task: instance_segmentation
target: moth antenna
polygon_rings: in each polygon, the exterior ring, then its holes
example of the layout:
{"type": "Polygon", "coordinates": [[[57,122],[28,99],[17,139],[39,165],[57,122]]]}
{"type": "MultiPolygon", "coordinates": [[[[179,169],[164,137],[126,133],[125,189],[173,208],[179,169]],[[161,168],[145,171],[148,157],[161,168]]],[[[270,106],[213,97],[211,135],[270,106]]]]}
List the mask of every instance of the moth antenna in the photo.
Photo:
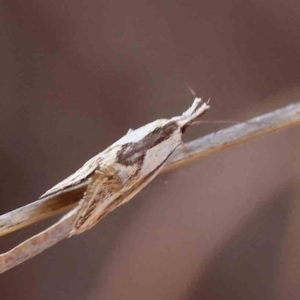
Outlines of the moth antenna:
{"type": "Polygon", "coordinates": [[[201,100],[203,99],[195,97],[194,101],[190,107],[180,116],[172,118],[172,120],[176,122],[181,128],[184,133],[185,129],[197,119],[205,113],[210,107],[206,102],[205,102],[201,100]]]}
{"type": "Polygon", "coordinates": [[[194,97],[196,98],[197,96],[195,91],[186,83],[185,84],[186,86],[190,92],[193,96],[194,97]]]}
{"type": "Polygon", "coordinates": [[[210,120],[207,120],[203,121],[195,121],[191,124],[193,125],[208,124],[218,124],[222,123],[226,124],[268,124],[266,125],[271,124],[271,122],[267,122],[251,121],[247,121],[229,120],[214,120],[216,121],[210,120]]]}
{"type": "MultiPolygon", "coordinates": [[[[198,97],[194,89],[192,88],[185,82],[185,84],[188,89],[195,99],[196,98],[200,98],[201,100],[201,97],[198,97]]],[[[204,101],[206,104],[210,104],[209,103],[211,99],[210,97],[206,102],[204,101]]]]}
{"type": "Polygon", "coordinates": [[[202,120],[204,121],[198,120],[200,121],[194,121],[192,125],[210,124],[223,124],[221,123],[228,124],[235,124],[246,123],[242,121],[225,120],[214,120],[216,121],[210,120],[202,120]]]}

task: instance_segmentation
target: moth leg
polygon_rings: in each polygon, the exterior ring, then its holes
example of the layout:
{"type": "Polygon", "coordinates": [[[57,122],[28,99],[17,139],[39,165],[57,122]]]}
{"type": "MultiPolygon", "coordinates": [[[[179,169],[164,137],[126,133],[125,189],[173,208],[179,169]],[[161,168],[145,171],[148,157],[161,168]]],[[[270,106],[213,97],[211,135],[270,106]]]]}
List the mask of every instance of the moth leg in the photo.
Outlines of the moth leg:
{"type": "Polygon", "coordinates": [[[185,143],[181,140],[180,143],[181,148],[182,146],[183,152],[186,152],[184,153],[188,154],[188,156],[190,156],[190,152],[187,147],[185,143]]]}

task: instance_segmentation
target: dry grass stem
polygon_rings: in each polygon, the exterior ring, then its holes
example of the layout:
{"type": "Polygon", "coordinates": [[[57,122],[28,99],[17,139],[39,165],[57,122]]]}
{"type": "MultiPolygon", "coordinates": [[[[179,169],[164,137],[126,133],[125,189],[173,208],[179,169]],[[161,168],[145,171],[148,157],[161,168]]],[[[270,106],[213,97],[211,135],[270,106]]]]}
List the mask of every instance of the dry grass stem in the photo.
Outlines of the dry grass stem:
{"type": "MultiPolygon", "coordinates": [[[[296,103],[264,115],[255,118],[248,121],[208,135],[190,142],[185,145],[185,149],[178,148],[170,158],[162,172],[166,172],[190,162],[213,153],[267,134],[283,129],[300,124],[300,103],[296,103]]],[[[80,199],[84,192],[87,184],[84,181],[79,187],[56,196],[37,201],[0,216],[0,236],[2,236],[44,219],[74,208],[80,199]]],[[[57,223],[44,231],[36,235],[9,251],[0,255],[0,274],[47,249],[68,236],[70,231],[75,210],[75,208],[57,223]]]]}

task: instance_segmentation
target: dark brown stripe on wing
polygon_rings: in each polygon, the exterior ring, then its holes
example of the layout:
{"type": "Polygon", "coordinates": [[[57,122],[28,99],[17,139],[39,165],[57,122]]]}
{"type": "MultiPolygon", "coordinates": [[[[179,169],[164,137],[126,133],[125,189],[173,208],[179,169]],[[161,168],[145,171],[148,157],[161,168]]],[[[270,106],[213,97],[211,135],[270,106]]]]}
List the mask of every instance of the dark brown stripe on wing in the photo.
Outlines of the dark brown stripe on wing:
{"type": "Polygon", "coordinates": [[[121,149],[117,152],[116,162],[125,166],[130,166],[137,165],[142,166],[146,152],[157,145],[166,140],[178,129],[178,125],[174,122],[170,122],[164,126],[156,128],[153,132],[150,133],[146,136],[139,142],[133,143],[124,144],[121,149]]]}

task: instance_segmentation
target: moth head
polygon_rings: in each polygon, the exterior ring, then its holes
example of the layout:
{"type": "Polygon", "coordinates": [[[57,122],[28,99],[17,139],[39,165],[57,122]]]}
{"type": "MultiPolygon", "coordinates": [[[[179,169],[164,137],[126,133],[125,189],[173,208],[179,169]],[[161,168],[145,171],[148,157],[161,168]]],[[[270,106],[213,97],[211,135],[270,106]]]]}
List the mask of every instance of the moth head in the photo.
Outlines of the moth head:
{"type": "Polygon", "coordinates": [[[177,121],[176,122],[181,129],[182,132],[185,132],[186,128],[189,126],[207,111],[210,107],[207,102],[202,101],[201,98],[195,98],[195,99],[191,107],[187,110],[180,116],[175,117],[171,120],[177,121]]]}

